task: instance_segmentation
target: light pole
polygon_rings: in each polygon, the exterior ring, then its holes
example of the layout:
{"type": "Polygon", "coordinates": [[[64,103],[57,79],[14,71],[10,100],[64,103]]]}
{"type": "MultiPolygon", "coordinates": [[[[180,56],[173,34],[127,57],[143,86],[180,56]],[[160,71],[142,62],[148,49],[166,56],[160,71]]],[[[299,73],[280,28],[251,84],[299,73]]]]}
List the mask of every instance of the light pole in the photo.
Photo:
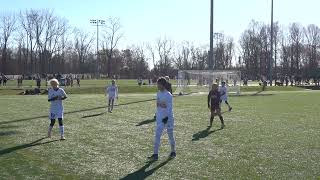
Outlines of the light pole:
{"type": "Polygon", "coordinates": [[[210,46],[209,57],[209,61],[208,66],[209,64],[209,69],[212,70],[214,69],[214,62],[213,49],[213,45],[214,31],[213,27],[214,23],[214,0],[211,0],[210,21],[210,46]]]}
{"type": "Polygon", "coordinates": [[[96,20],[92,19],[90,20],[90,24],[91,24],[97,27],[97,48],[96,46],[97,50],[96,48],[97,62],[97,78],[100,78],[100,63],[99,59],[100,61],[99,52],[99,26],[103,26],[105,24],[105,20],[101,20],[97,19],[96,20]]]}
{"type": "Polygon", "coordinates": [[[271,41],[270,39],[271,47],[270,59],[269,66],[269,74],[270,86],[272,86],[273,76],[272,68],[273,64],[273,43],[274,30],[273,15],[273,0],[271,0],[271,41]]]}

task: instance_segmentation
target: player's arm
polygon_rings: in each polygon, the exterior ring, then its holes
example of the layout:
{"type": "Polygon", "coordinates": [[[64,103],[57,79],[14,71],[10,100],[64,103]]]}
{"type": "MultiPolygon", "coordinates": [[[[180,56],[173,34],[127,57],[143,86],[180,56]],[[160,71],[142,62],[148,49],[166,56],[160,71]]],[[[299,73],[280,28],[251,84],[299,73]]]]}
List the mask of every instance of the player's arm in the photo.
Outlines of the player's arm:
{"type": "Polygon", "coordinates": [[[168,118],[172,120],[173,118],[173,100],[172,95],[167,95],[167,96],[166,100],[167,98],[166,106],[168,117],[168,118]]]}
{"type": "Polygon", "coordinates": [[[207,98],[208,108],[210,108],[211,94],[211,93],[210,91],[207,98]]]}
{"type": "Polygon", "coordinates": [[[57,97],[52,97],[52,96],[50,92],[50,87],[48,90],[48,102],[54,101],[57,100],[57,97]]]}
{"type": "Polygon", "coordinates": [[[59,97],[60,100],[64,100],[67,99],[67,95],[63,89],[62,90],[62,96],[59,97]]]}
{"type": "Polygon", "coordinates": [[[116,86],[115,94],[117,99],[118,99],[118,86],[116,86]]]}
{"type": "Polygon", "coordinates": [[[48,98],[48,102],[54,101],[58,99],[58,96],[50,98],[48,98]]]}
{"type": "Polygon", "coordinates": [[[107,85],[105,88],[105,96],[107,96],[109,91],[109,87],[107,85]]]}

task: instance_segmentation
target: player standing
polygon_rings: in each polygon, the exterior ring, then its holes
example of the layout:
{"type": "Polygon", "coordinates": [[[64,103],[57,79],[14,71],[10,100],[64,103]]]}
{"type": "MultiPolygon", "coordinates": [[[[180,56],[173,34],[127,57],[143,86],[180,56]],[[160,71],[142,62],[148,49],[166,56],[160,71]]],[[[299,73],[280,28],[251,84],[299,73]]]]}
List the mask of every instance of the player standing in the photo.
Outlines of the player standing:
{"type": "Polygon", "coordinates": [[[214,121],[214,116],[219,116],[221,123],[221,129],[223,129],[225,127],[224,122],[224,120],[221,114],[220,101],[221,96],[225,95],[223,94],[221,94],[218,89],[218,84],[213,84],[212,86],[212,90],[209,92],[208,97],[208,108],[209,108],[211,112],[210,123],[209,127],[212,127],[213,119],[214,121]]]}
{"type": "Polygon", "coordinates": [[[118,100],[118,88],[116,84],[116,81],[114,80],[112,80],[112,84],[106,87],[106,96],[108,96],[108,112],[111,113],[112,113],[112,112],[114,105],[114,99],[117,98],[118,100]]]}
{"type": "Polygon", "coordinates": [[[171,150],[170,157],[172,158],[176,157],[175,145],[174,132],[173,134],[174,128],[174,121],[173,112],[172,101],[173,101],[171,93],[167,91],[165,87],[167,82],[164,78],[160,78],[157,82],[158,90],[159,90],[157,94],[157,102],[156,123],[156,130],[154,144],[154,152],[152,156],[148,159],[154,160],[158,160],[158,156],[161,139],[161,135],[166,127],[169,140],[171,146],[171,150]]]}
{"type": "Polygon", "coordinates": [[[51,135],[52,129],[55,123],[56,119],[58,119],[60,132],[61,138],[61,140],[65,140],[64,133],[63,118],[63,114],[64,110],[62,101],[66,99],[67,97],[66,93],[65,92],[62,88],[59,88],[59,83],[57,79],[53,79],[49,81],[51,87],[48,91],[48,102],[51,102],[49,118],[51,121],[48,131],[48,138],[51,138],[51,135]]]}
{"type": "Polygon", "coordinates": [[[222,104],[222,102],[225,102],[225,105],[226,103],[229,109],[230,112],[232,109],[233,108],[229,105],[228,100],[228,96],[227,91],[226,82],[222,81],[221,84],[221,86],[219,90],[220,93],[223,94],[220,99],[222,104]]]}

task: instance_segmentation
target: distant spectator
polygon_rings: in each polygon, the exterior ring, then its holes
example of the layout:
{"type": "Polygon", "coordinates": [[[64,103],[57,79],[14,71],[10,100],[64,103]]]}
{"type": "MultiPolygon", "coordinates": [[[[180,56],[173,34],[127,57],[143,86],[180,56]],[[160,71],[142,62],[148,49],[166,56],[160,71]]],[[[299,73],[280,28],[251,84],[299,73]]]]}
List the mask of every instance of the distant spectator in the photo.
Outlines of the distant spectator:
{"type": "Polygon", "coordinates": [[[289,79],[287,75],[285,77],[285,83],[287,87],[289,83],[289,79]]]}
{"type": "Polygon", "coordinates": [[[78,76],[76,80],[77,80],[77,84],[79,88],[80,86],[80,78],[78,76]]]}
{"type": "Polygon", "coordinates": [[[3,85],[3,86],[7,86],[6,85],[8,78],[3,74],[2,73],[3,85]]]}
{"type": "Polygon", "coordinates": [[[2,86],[2,76],[0,74],[0,86],[2,86]]]}
{"type": "Polygon", "coordinates": [[[41,78],[38,76],[36,80],[36,84],[39,89],[40,89],[41,85],[41,78]]]}
{"type": "Polygon", "coordinates": [[[143,82],[142,78],[139,78],[137,81],[139,86],[142,86],[142,82],[143,82]]]}
{"type": "Polygon", "coordinates": [[[23,77],[21,76],[19,76],[17,80],[18,84],[19,89],[22,85],[23,79],[23,77]]]}

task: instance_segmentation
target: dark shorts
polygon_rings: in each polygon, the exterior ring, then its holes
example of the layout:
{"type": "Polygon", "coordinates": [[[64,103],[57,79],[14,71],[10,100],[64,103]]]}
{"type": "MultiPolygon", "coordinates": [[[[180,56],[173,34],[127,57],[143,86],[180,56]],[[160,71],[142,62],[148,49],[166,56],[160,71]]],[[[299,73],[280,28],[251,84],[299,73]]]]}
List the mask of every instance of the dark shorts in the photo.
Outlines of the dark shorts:
{"type": "Polygon", "coordinates": [[[211,105],[211,111],[216,112],[221,110],[220,105],[211,105]]]}

